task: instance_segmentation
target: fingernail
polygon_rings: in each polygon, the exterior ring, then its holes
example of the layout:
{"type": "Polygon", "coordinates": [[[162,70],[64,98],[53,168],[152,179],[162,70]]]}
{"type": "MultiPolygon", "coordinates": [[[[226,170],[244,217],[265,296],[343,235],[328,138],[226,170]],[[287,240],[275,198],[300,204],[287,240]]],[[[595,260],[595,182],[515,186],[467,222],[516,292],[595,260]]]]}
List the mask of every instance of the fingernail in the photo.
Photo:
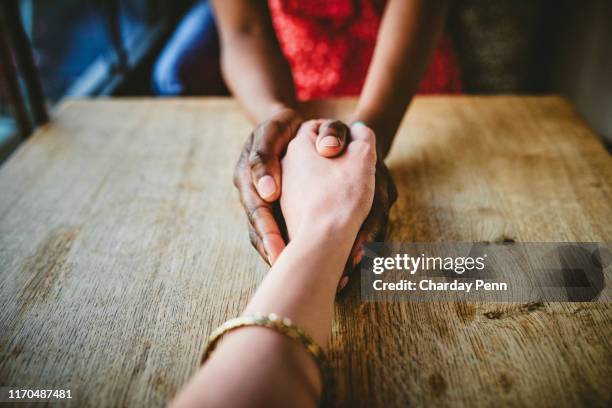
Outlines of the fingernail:
{"type": "Polygon", "coordinates": [[[276,190],[276,185],[274,179],[269,175],[265,175],[260,178],[257,184],[257,189],[259,194],[261,198],[265,199],[273,196],[276,190]]]}
{"type": "Polygon", "coordinates": [[[343,276],[345,277],[342,277],[338,285],[338,291],[340,291],[344,289],[348,283],[349,281],[349,277],[347,276],[343,276]]]}
{"type": "Polygon", "coordinates": [[[364,122],[360,121],[356,121],[351,124],[351,127],[356,126],[367,126],[364,122]]]}
{"type": "Polygon", "coordinates": [[[336,147],[340,146],[340,142],[338,138],[333,136],[325,136],[320,140],[319,145],[321,147],[336,147]]]}

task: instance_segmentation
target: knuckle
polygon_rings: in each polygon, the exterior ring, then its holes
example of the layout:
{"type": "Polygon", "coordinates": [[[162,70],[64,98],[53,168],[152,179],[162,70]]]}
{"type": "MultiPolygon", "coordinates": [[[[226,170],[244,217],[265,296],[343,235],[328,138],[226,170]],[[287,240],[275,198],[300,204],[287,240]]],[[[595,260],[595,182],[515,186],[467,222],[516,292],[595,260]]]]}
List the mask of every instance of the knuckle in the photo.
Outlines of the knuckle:
{"type": "Polygon", "coordinates": [[[282,132],[286,129],[287,125],[283,122],[276,119],[270,119],[265,121],[258,125],[256,129],[256,133],[255,137],[258,139],[264,139],[268,137],[268,135],[273,135],[282,132]]]}
{"type": "Polygon", "coordinates": [[[244,176],[244,172],[246,165],[248,156],[252,145],[253,137],[253,133],[251,133],[241,152],[237,162],[234,168],[233,179],[234,186],[240,189],[240,183],[244,176]]]}
{"type": "Polygon", "coordinates": [[[233,174],[233,178],[232,179],[234,187],[241,191],[240,176],[238,169],[235,169],[233,174]]]}
{"type": "Polygon", "coordinates": [[[248,200],[251,198],[252,194],[249,190],[250,189],[244,189],[241,185],[238,189],[240,203],[242,206],[244,211],[247,216],[247,220],[251,223],[251,221],[248,215],[249,213],[250,202],[252,201],[248,200]]]}
{"type": "Polygon", "coordinates": [[[248,159],[248,163],[251,169],[264,165],[269,162],[271,158],[271,154],[262,149],[258,148],[251,152],[248,159]]]}
{"type": "Polygon", "coordinates": [[[233,183],[236,188],[240,191],[242,192],[242,180],[244,176],[244,167],[240,165],[240,161],[239,164],[234,168],[233,177],[233,183]]]}
{"type": "Polygon", "coordinates": [[[367,143],[360,142],[358,143],[357,152],[358,156],[366,162],[369,163],[373,164],[375,160],[375,149],[373,149],[371,145],[367,143]]]}
{"type": "Polygon", "coordinates": [[[258,212],[262,210],[267,209],[269,208],[267,204],[255,204],[257,205],[248,206],[250,207],[246,208],[247,214],[248,219],[251,224],[255,225],[255,221],[258,216],[258,212]]]}
{"type": "Polygon", "coordinates": [[[251,244],[255,249],[259,250],[259,243],[260,239],[256,232],[254,230],[250,230],[249,233],[249,240],[251,244]]]}
{"type": "Polygon", "coordinates": [[[314,129],[315,133],[318,133],[321,129],[324,123],[325,122],[321,119],[312,119],[305,121],[302,125],[306,127],[309,127],[314,129]]]}
{"type": "Polygon", "coordinates": [[[243,153],[250,151],[253,145],[255,137],[255,130],[249,134],[249,136],[246,141],[243,148],[243,153]]]}
{"type": "Polygon", "coordinates": [[[272,229],[268,229],[270,230],[266,230],[263,234],[263,237],[269,239],[275,239],[280,238],[281,240],[283,239],[282,235],[279,231],[272,229]]]}

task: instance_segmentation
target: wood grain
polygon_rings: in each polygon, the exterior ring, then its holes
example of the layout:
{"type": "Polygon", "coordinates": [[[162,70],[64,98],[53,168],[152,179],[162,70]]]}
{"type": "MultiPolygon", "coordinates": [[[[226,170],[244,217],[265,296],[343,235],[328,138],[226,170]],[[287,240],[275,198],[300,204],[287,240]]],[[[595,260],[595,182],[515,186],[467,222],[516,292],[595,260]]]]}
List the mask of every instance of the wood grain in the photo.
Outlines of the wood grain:
{"type": "MultiPolygon", "coordinates": [[[[231,181],[234,163],[250,127],[234,101],[221,98],[199,99],[123,99],[67,101],[51,123],[28,140],[0,170],[0,385],[72,388],[72,406],[163,406],[194,371],[206,338],[216,325],[239,314],[267,270],[249,243],[243,214],[231,181]]],[[[392,212],[389,240],[397,242],[478,241],[612,241],[612,159],[565,100],[554,97],[422,97],[415,100],[387,160],[401,194],[392,212]]],[[[338,378],[341,406],[471,405],[538,406],[609,405],[612,400],[612,306],[608,303],[500,304],[474,303],[361,303],[357,281],[353,281],[347,294],[338,300],[330,350],[338,378]]],[[[326,112],[326,116],[346,117],[355,103],[351,100],[324,101],[306,107],[311,113],[326,112]]]]}

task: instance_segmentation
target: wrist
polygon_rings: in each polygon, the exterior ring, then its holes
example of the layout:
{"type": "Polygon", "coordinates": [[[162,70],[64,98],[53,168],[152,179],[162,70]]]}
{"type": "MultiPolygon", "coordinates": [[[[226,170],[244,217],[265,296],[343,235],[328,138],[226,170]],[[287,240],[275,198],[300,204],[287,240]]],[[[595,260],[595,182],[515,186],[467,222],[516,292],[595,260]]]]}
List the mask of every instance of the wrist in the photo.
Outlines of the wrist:
{"type": "Polygon", "coordinates": [[[315,222],[303,222],[297,230],[291,240],[299,242],[307,241],[314,242],[321,246],[325,246],[329,245],[342,247],[346,244],[351,246],[359,229],[360,224],[354,220],[348,219],[333,218],[328,220],[322,217],[312,218],[305,217],[305,219],[315,219],[315,222]]]}
{"type": "Polygon", "coordinates": [[[296,134],[301,124],[304,120],[299,112],[291,106],[278,102],[268,107],[266,116],[264,120],[259,123],[270,123],[275,122],[279,124],[282,130],[287,126],[290,133],[296,134]]]}
{"type": "MultiPolygon", "coordinates": [[[[320,283],[328,282],[334,293],[342,274],[346,262],[349,257],[358,230],[353,231],[347,228],[340,228],[329,224],[301,229],[297,235],[291,239],[286,249],[290,249],[293,253],[297,252],[307,257],[311,265],[316,265],[316,267],[310,268],[308,272],[309,279],[315,276],[319,277],[320,283]]],[[[295,271],[292,273],[295,279],[295,271]]]]}
{"type": "Polygon", "coordinates": [[[301,117],[294,104],[278,101],[274,101],[266,108],[265,112],[265,116],[264,120],[279,116],[294,117],[298,118],[301,117]]]}

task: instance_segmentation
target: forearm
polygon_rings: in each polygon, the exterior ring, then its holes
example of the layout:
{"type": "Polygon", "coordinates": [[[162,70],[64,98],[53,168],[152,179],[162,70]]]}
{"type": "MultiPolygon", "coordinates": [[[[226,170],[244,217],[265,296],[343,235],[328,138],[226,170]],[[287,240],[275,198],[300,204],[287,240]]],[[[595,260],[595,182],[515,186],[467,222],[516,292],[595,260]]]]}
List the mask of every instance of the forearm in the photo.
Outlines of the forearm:
{"type": "Polygon", "coordinates": [[[392,0],[388,4],[384,14],[374,54],[353,120],[364,122],[374,130],[377,136],[377,147],[380,156],[384,158],[390,149],[393,139],[408,106],[425,72],[439,36],[442,31],[449,0],[392,0]]]}
{"type": "Polygon", "coordinates": [[[317,343],[325,346],[331,325],[333,306],[337,285],[357,230],[338,229],[334,227],[303,231],[289,243],[260,286],[244,313],[249,314],[257,312],[265,313],[275,313],[284,317],[288,317],[307,331],[317,343]]]}
{"type": "MultiPolygon", "coordinates": [[[[251,327],[237,330],[228,334],[203,368],[194,378],[177,400],[178,405],[237,406],[264,404],[270,406],[280,405],[303,406],[315,405],[321,393],[321,381],[316,363],[298,343],[281,334],[265,328],[251,327]]],[[[243,314],[248,315],[258,312],[264,314],[275,313],[280,316],[289,318],[313,337],[318,344],[325,346],[331,327],[336,287],[356,233],[356,227],[304,231],[289,244],[265,278],[243,314]]]]}
{"type": "Polygon", "coordinates": [[[231,40],[224,46],[222,56],[222,71],[225,79],[233,94],[238,100],[254,122],[258,123],[268,118],[273,114],[284,108],[295,108],[295,94],[290,69],[274,39],[272,44],[257,34],[231,40]]]}
{"type": "Polygon", "coordinates": [[[295,95],[290,68],[282,53],[276,37],[266,0],[211,0],[219,30],[221,43],[221,62],[223,75],[228,86],[244,108],[251,119],[257,123],[262,122],[278,111],[286,107],[295,107],[295,95]]]}

